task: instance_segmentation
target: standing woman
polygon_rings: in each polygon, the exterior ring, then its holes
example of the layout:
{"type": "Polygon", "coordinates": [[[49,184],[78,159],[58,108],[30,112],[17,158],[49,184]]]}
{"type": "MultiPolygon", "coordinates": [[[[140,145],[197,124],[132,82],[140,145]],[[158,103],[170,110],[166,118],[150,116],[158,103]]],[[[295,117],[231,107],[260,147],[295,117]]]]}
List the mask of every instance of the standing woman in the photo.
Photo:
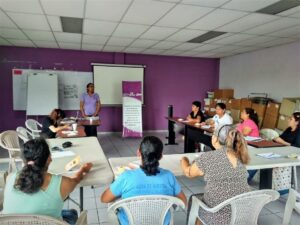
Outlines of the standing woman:
{"type": "Polygon", "coordinates": [[[299,147],[300,149],[300,112],[296,112],[292,114],[292,115],[289,119],[289,123],[288,121],[289,126],[280,136],[274,139],[274,141],[288,146],[292,146],[299,147]]]}
{"type": "Polygon", "coordinates": [[[241,116],[242,122],[238,125],[237,130],[239,130],[244,136],[259,137],[259,132],[258,123],[259,125],[258,117],[257,113],[251,108],[246,108],[241,112],[241,116]]]}
{"type": "MultiPolygon", "coordinates": [[[[101,104],[99,96],[97,93],[94,93],[94,84],[92,83],[88,83],[87,86],[87,92],[82,94],[80,98],[80,110],[83,117],[92,117],[98,116],[99,112],[100,112],[101,104]]],[[[89,125],[85,126],[85,132],[87,136],[93,136],[97,137],[97,126],[93,125],[89,125]]]]}
{"type": "Polygon", "coordinates": [[[7,178],[4,194],[3,214],[34,214],[50,216],[56,218],[62,218],[71,224],[75,224],[77,217],[77,212],[73,210],[63,210],[64,201],[88,172],[92,168],[92,163],[87,163],[82,166],[73,178],[66,177],[59,175],[55,175],[48,172],[48,168],[52,160],[48,144],[44,139],[33,139],[25,143],[22,152],[22,157],[24,164],[24,166],[21,171],[10,174],[7,178]]]}

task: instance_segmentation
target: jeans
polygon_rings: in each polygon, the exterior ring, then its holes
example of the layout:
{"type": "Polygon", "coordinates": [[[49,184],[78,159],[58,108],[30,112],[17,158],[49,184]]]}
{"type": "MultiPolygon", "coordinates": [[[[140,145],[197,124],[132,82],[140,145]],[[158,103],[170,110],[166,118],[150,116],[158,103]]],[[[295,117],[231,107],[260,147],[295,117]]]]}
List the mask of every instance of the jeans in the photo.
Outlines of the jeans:
{"type": "Polygon", "coordinates": [[[248,183],[251,182],[253,178],[257,172],[257,170],[248,170],[248,173],[249,175],[247,179],[248,183]]]}
{"type": "Polygon", "coordinates": [[[74,209],[68,209],[70,210],[63,209],[61,213],[63,220],[71,225],[75,225],[78,218],[78,214],[76,210],[74,209]]]}

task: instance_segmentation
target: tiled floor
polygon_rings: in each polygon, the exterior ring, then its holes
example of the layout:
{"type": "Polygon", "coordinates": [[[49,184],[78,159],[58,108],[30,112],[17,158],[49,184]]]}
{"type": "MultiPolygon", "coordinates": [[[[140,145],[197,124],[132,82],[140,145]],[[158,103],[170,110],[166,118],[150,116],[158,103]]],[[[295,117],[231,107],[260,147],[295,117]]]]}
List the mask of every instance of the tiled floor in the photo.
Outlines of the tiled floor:
{"type": "MultiPolygon", "coordinates": [[[[141,140],[139,139],[122,139],[120,133],[114,133],[110,134],[99,134],[99,141],[107,157],[107,158],[114,157],[134,156],[141,140]]],[[[106,187],[107,186],[97,186],[93,188],[89,187],[84,187],[84,207],[88,212],[88,224],[99,225],[111,225],[108,220],[107,211],[107,205],[100,202],[99,197],[106,187]]],[[[262,211],[259,217],[258,224],[263,225],[278,225],[282,224],[282,219],[287,196],[282,196],[280,199],[267,205],[262,211]]],[[[182,186],[182,189],[188,198],[193,193],[204,192],[204,182],[202,178],[190,179],[183,177],[178,177],[178,180],[182,186]]],[[[178,145],[164,146],[164,154],[183,153],[183,141],[178,138],[178,145]]],[[[182,210],[180,210],[174,213],[174,225],[185,225],[186,213],[182,210]]],[[[295,212],[293,212],[290,225],[300,225],[300,215],[295,212]]],[[[166,132],[154,132],[152,133],[147,133],[144,135],[154,135],[160,137],[166,144],[166,132]]],[[[74,208],[78,210],[78,206],[68,199],[65,203],[65,208],[74,208]]],[[[78,201],[79,195],[79,190],[77,189],[70,195],[73,199],[78,201]]],[[[6,153],[1,153],[0,157],[4,157],[6,153]]],[[[0,169],[6,165],[0,164],[0,169]]],[[[298,177],[298,183],[300,183],[300,175],[298,177]]],[[[300,171],[298,167],[298,176],[300,173],[300,171]]],[[[253,188],[257,188],[254,185],[253,188]]]]}

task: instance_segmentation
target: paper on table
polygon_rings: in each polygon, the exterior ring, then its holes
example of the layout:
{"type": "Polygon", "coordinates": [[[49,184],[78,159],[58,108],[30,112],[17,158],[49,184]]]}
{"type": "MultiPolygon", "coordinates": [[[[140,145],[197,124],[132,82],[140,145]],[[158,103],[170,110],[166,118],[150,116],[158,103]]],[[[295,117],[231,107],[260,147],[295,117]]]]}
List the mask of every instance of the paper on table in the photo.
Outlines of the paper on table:
{"type": "Polygon", "coordinates": [[[208,125],[204,125],[200,127],[204,129],[208,129],[212,126],[208,125]]]}
{"type": "Polygon", "coordinates": [[[64,157],[73,156],[75,155],[75,153],[71,151],[61,151],[59,152],[52,152],[52,158],[60,158],[64,157]]]}
{"type": "Polygon", "coordinates": [[[245,139],[247,141],[253,141],[251,142],[255,141],[253,142],[258,141],[264,140],[260,137],[256,137],[246,136],[245,139]]]}
{"type": "Polygon", "coordinates": [[[269,159],[278,158],[282,157],[282,155],[273,153],[274,152],[268,152],[270,153],[265,153],[255,154],[258,156],[269,159]]]}

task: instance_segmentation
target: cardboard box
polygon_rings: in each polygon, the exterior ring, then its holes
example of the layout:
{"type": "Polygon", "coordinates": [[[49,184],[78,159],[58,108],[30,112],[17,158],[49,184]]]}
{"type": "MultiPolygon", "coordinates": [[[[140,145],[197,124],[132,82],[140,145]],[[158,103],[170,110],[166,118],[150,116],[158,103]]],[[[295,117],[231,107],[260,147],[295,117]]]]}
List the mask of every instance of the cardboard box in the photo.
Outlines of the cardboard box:
{"type": "MultiPolygon", "coordinates": [[[[275,116],[271,114],[266,113],[264,118],[262,127],[265,128],[275,129],[277,125],[278,116],[279,115],[275,116]]],[[[279,111],[279,108],[278,109],[279,111]]]]}
{"type": "Polygon", "coordinates": [[[242,111],[246,108],[252,108],[252,101],[250,99],[246,98],[242,98],[241,101],[240,107],[240,111],[242,111]]]}
{"type": "Polygon", "coordinates": [[[271,115],[272,115],[272,116],[277,118],[279,114],[280,104],[281,103],[269,102],[266,109],[266,114],[271,115]]]}
{"type": "Polygon", "coordinates": [[[214,98],[219,99],[223,98],[232,99],[234,96],[234,90],[232,89],[218,89],[214,91],[214,98]]]}
{"type": "Polygon", "coordinates": [[[295,111],[299,111],[300,109],[300,97],[296,98],[284,98],[282,101],[279,113],[282,115],[289,116],[291,116],[295,111]]]}
{"type": "Polygon", "coordinates": [[[229,106],[230,104],[230,109],[233,109],[240,110],[241,100],[242,99],[230,99],[228,102],[229,106]]]}
{"type": "Polygon", "coordinates": [[[205,106],[207,106],[211,105],[211,104],[213,101],[213,99],[209,98],[205,98],[204,100],[205,106]]]}
{"type": "Polygon", "coordinates": [[[230,110],[230,114],[233,119],[233,123],[239,123],[240,121],[240,110],[232,109],[230,110]]]}
{"type": "Polygon", "coordinates": [[[279,130],[283,130],[284,131],[287,127],[288,129],[288,121],[290,116],[283,115],[279,115],[277,127],[279,130]]]}
{"type": "Polygon", "coordinates": [[[257,115],[263,119],[265,115],[265,113],[267,106],[262,104],[252,103],[252,109],[254,109],[256,111],[257,115]]]}

